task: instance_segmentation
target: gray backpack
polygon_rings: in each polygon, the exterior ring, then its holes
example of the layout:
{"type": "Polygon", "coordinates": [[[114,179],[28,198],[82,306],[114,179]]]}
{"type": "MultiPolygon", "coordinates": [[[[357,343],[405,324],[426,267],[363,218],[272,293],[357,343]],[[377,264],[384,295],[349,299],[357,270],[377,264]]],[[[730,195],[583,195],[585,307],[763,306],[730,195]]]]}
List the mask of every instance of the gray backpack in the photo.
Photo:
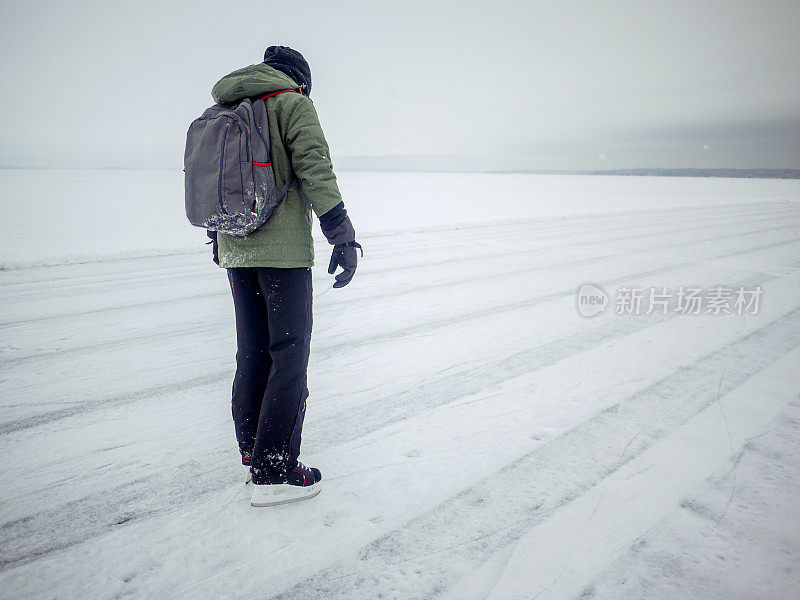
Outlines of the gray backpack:
{"type": "Polygon", "coordinates": [[[294,90],[281,90],[255,100],[245,99],[235,106],[217,104],[207,109],[189,126],[184,159],[185,183],[185,207],[187,216],[192,225],[236,236],[244,236],[254,231],[268,220],[294,180],[293,174],[282,187],[278,189],[270,159],[269,130],[265,101],[269,97],[294,90]]]}

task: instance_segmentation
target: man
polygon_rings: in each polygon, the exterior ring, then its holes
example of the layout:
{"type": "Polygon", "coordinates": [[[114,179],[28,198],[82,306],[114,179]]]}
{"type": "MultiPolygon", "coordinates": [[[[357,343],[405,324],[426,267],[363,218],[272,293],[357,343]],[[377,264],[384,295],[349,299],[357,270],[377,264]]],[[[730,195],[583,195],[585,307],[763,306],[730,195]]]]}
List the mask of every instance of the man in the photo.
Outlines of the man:
{"type": "Polygon", "coordinates": [[[296,179],[268,221],[256,231],[242,238],[209,231],[214,245],[214,261],[227,270],[234,301],[237,336],[237,368],[232,390],[232,412],[242,463],[249,467],[254,487],[252,506],[266,506],[310,498],[319,493],[320,471],[298,462],[307,395],[307,372],[312,324],[311,268],[314,258],[311,225],[312,210],[319,218],[323,233],[334,247],[328,271],[333,274],[340,265],[344,270],[335,276],[334,288],[349,284],[357,266],[355,232],[343,204],[330,159],[328,147],[310,96],[312,85],[310,66],[299,52],[284,46],[269,46],[262,63],[242,68],[222,78],[213,88],[212,95],[217,103],[234,104],[246,98],[264,97],[269,124],[271,160],[279,188],[294,174],[296,179]]]}

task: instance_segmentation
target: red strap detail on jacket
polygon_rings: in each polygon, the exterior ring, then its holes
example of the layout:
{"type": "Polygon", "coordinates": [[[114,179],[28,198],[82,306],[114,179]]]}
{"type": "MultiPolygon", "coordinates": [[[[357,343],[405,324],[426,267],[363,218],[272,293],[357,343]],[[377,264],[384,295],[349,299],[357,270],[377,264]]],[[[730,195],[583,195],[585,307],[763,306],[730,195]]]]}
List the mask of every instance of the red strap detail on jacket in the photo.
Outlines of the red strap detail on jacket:
{"type": "Polygon", "coordinates": [[[265,163],[261,162],[253,162],[252,165],[254,166],[263,167],[267,167],[271,166],[272,163],[270,162],[265,163]]]}
{"type": "Polygon", "coordinates": [[[266,99],[279,94],[290,92],[297,93],[299,94],[300,92],[296,90],[292,90],[288,89],[287,90],[283,90],[274,92],[266,95],[261,98],[262,100],[266,100],[266,99]]]}

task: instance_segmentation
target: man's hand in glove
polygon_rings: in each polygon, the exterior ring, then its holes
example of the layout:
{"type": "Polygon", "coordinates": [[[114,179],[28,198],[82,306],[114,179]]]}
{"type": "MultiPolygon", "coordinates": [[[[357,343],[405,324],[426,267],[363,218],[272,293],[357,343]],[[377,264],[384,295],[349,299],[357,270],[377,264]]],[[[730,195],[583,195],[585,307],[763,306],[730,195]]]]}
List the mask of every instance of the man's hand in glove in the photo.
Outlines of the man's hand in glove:
{"type": "Polygon", "coordinates": [[[355,273],[357,266],[357,254],[356,249],[360,249],[363,257],[363,250],[360,244],[354,240],[349,242],[336,244],[333,249],[328,271],[329,275],[334,273],[339,265],[344,270],[335,276],[334,288],[340,288],[350,283],[355,273]]]}
{"type": "Polygon", "coordinates": [[[341,202],[327,212],[320,216],[320,222],[321,228],[328,242],[334,246],[328,270],[328,274],[334,274],[339,265],[344,270],[335,276],[334,288],[341,288],[348,284],[352,279],[355,273],[357,265],[357,256],[356,249],[360,249],[363,257],[363,248],[355,241],[356,233],[344,207],[345,203],[341,202]]]}

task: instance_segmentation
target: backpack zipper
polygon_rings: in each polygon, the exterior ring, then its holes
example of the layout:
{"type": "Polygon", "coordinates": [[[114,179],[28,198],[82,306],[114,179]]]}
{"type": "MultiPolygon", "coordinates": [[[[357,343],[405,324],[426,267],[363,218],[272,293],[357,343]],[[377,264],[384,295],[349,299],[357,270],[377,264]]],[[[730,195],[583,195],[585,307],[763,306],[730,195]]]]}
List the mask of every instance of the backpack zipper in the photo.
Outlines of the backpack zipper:
{"type": "Polygon", "coordinates": [[[222,192],[223,183],[224,163],[226,138],[230,128],[230,122],[228,122],[222,139],[220,157],[220,162],[218,182],[218,201],[221,209],[226,215],[227,213],[224,207],[223,200],[223,190],[222,192]]]}
{"type": "Polygon", "coordinates": [[[241,128],[245,135],[246,141],[245,140],[247,151],[248,153],[246,157],[248,161],[252,160],[252,151],[250,143],[249,134],[246,122],[240,116],[233,113],[233,117],[239,121],[241,128]]]}

